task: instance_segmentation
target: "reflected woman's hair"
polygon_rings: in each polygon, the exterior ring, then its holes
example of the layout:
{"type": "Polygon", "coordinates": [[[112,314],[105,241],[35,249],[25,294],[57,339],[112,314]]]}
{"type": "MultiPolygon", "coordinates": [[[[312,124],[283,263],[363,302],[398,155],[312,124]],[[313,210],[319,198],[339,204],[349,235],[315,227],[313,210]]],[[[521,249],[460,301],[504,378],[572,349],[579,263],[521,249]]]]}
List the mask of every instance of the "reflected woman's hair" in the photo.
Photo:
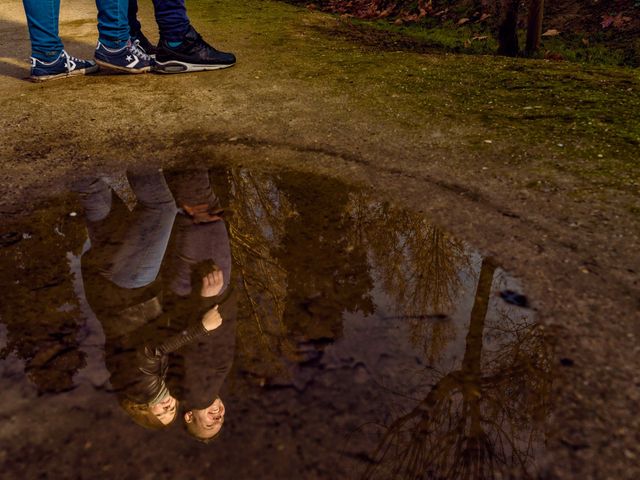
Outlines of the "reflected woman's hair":
{"type": "Polygon", "coordinates": [[[127,398],[122,397],[117,400],[120,406],[134,422],[145,429],[154,430],[163,430],[168,428],[174,424],[179,415],[179,401],[176,405],[176,413],[173,418],[169,423],[165,424],[152,412],[149,405],[137,403],[127,398]]]}

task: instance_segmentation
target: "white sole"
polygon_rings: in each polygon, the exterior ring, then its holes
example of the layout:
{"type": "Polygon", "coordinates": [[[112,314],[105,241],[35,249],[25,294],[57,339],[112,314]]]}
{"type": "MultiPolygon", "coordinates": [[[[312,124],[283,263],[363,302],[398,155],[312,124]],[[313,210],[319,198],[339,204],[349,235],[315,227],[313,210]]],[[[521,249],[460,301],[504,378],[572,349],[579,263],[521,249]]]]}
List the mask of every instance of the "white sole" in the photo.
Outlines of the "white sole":
{"type": "Polygon", "coordinates": [[[205,71],[215,70],[228,68],[233,66],[236,64],[224,65],[204,65],[194,64],[173,60],[165,62],[158,62],[156,59],[156,72],[168,74],[177,73],[183,73],[205,71]]]}
{"type": "Polygon", "coordinates": [[[54,75],[38,76],[30,76],[29,79],[34,82],[39,83],[52,80],[67,78],[69,77],[85,75],[93,73],[99,70],[99,66],[95,64],[95,66],[83,69],[78,69],[71,72],[67,72],[59,74],[54,75]]]}
{"type": "Polygon", "coordinates": [[[133,68],[122,67],[110,64],[101,60],[95,59],[96,63],[100,66],[106,69],[124,72],[132,74],[141,74],[149,72],[153,69],[149,66],[137,69],[133,68]]]}

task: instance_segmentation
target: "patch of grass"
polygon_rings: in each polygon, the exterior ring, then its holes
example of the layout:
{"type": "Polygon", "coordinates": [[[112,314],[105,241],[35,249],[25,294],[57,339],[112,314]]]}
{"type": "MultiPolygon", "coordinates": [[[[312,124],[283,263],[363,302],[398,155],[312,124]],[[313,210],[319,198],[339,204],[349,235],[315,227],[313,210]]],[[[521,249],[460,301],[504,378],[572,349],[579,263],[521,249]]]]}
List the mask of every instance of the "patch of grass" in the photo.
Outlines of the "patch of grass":
{"type": "Polygon", "coordinates": [[[463,36],[464,29],[434,30],[366,22],[344,22],[334,16],[269,1],[238,3],[226,0],[212,4],[197,2],[198,8],[208,11],[217,7],[215,29],[245,38],[243,46],[252,52],[253,63],[250,68],[260,74],[260,82],[286,85],[292,81],[302,82],[300,95],[313,95],[320,91],[329,97],[340,98],[345,118],[352,111],[367,112],[371,122],[379,121],[431,140],[433,146],[458,165],[466,158],[485,160],[543,176],[571,175],[596,184],[637,192],[640,175],[640,72],[613,66],[597,66],[565,62],[446,53],[430,46],[445,45],[452,51],[458,48],[462,39],[476,33],[471,26],[463,36]],[[419,53],[400,49],[408,31],[426,45],[419,53]]]}
{"type": "Polygon", "coordinates": [[[588,37],[574,34],[563,34],[555,37],[543,37],[541,45],[541,53],[549,52],[558,56],[567,61],[597,65],[640,67],[640,39],[632,38],[615,42],[610,35],[602,34],[588,37]]]}
{"type": "Polygon", "coordinates": [[[440,23],[430,20],[416,24],[396,25],[383,20],[369,21],[351,19],[350,21],[353,25],[362,29],[369,28],[395,36],[395,42],[407,46],[411,43],[419,50],[427,49],[444,51],[454,53],[479,54],[493,54],[498,48],[497,42],[490,33],[486,32],[481,26],[473,25],[457,27],[451,22],[440,23]],[[400,40],[404,37],[404,43],[400,40]]]}

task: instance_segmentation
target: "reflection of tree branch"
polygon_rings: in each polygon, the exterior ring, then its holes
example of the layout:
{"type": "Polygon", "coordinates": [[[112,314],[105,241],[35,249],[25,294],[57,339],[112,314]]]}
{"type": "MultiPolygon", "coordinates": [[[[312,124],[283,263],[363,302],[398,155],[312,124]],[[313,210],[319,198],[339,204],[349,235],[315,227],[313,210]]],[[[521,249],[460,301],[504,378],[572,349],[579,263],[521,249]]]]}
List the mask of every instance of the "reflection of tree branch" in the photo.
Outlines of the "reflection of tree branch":
{"type": "Polygon", "coordinates": [[[533,451],[533,441],[536,435],[535,425],[531,423],[540,405],[545,406],[549,389],[544,363],[531,370],[529,363],[543,358],[544,346],[532,327],[526,333],[516,324],[516,334],[506,346],[507,354],[501,352],[488,362],[483,360],[483,343],[495,266],[485,259],[481,266],[460,370],[444,374],[421,403],[389,424],[373,454],[376,463],[366,467],[362,479],[387,478],[407,479],[428,478],[492,478],[499,465],[520,469],[522,475],[527,476],[533,451]],[[528,389],[519,387],[522,381],[528,381],[528,389]]]}

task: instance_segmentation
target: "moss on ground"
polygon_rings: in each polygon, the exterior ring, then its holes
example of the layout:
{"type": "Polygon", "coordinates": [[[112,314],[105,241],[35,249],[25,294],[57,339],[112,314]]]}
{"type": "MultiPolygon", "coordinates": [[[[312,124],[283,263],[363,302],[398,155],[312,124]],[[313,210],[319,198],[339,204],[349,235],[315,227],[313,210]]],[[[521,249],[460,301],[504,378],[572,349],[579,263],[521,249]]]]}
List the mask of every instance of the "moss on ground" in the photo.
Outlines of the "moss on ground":
{"type": "Polygon", "coordinates": [[[277,2],[265,1],[238,2],[223,0],[213,3],[200,1],[190,4],[192,18],[215,23],[213,27],[230,38],[241,36],[247,49],[251,49],[254,61],[250,68],[274,83],[280,78],[301,80],[308,85],[310,94],[320,87],[347,97],[350,105],[370,112],[373,118],[392,122],[409,131],[438,131],[444,133],[437,147],[454,154],[465,151],[488,162],[500,163],[531,172],[551,182],[555,176],[575,175],[595,187],[602,186],[637,192],[640,184],[640,75],[637,70],[611,66],[592,66],[567,62],[505,58],[492,56],[438,53],[419,53],[393,48],[393,42],[375,41],[380,36],[366,34],[333,16],[277,2]]]}

